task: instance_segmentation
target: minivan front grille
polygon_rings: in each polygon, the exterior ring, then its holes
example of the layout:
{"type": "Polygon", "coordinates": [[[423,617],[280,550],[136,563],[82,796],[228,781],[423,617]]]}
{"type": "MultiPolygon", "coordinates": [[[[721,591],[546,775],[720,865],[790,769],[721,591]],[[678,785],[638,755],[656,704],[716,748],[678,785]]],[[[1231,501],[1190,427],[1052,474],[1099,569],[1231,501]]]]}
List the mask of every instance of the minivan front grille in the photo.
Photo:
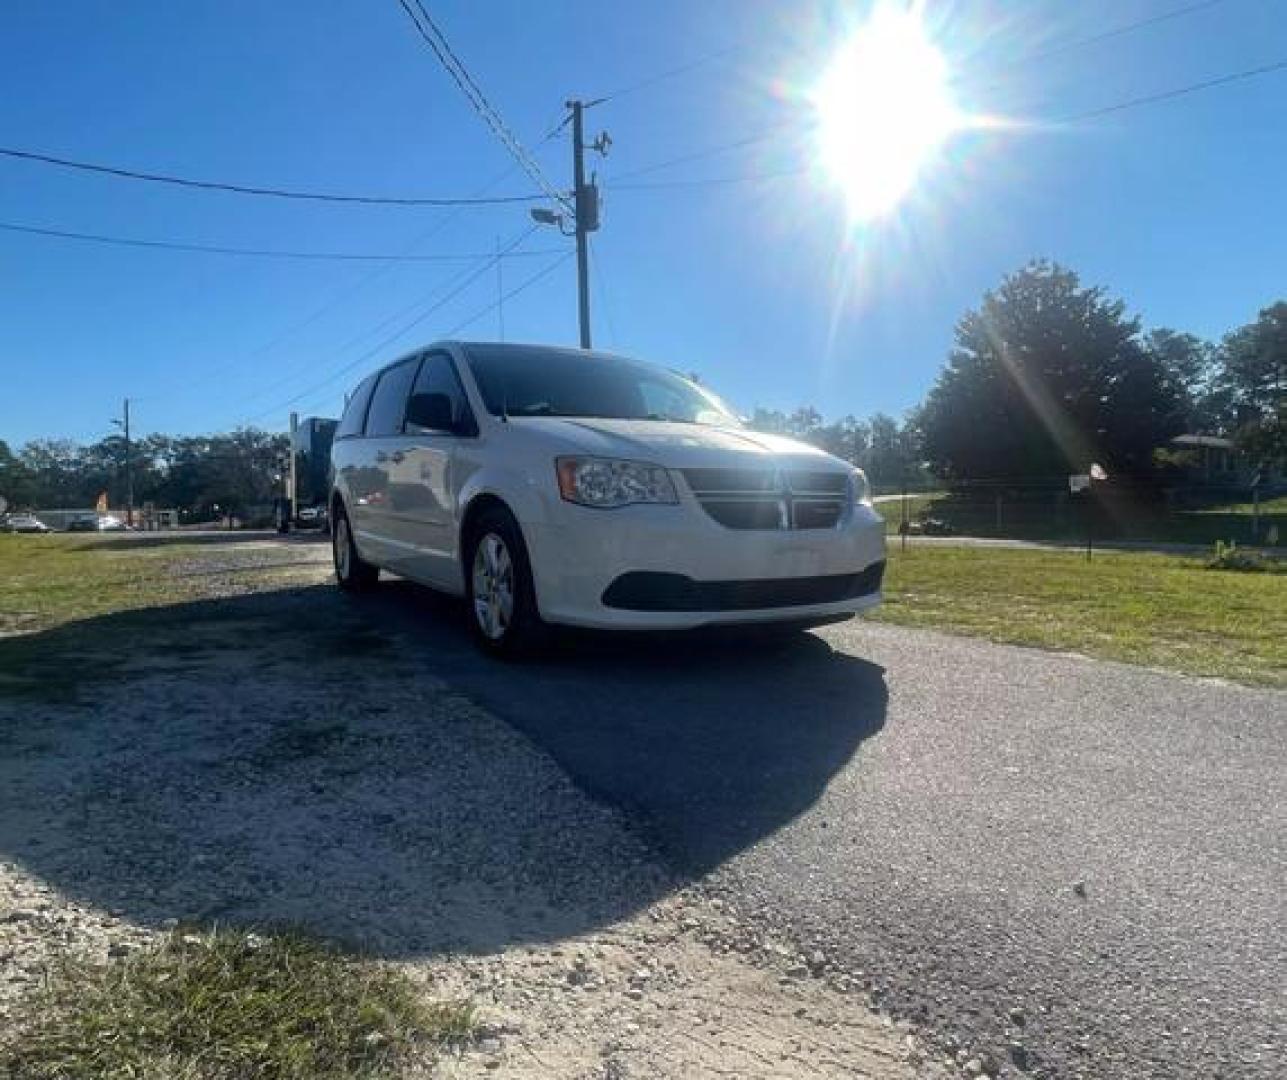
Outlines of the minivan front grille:
{"type": "Polygon", "coordinates": [[[791,469],[688,469],[683,472],[687,484],[707,514],[724,527],[743,530],[791,530],[832,528],[841,520],[849,500],[848,476],[843,472],[791,469]]]}

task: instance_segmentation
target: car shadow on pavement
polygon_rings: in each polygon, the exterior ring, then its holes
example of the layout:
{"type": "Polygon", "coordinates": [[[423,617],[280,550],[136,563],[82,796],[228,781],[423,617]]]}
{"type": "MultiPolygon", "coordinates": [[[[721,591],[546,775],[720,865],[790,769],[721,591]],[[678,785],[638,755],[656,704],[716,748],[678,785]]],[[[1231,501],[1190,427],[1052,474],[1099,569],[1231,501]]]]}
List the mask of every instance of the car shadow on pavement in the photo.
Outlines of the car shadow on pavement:
{"type": "Polygon", "coordinates": [[[833,649],[823,638],[806,632],[759,634],[749,632],[650,634],[561,633],[540,659],[507,665],[481,656],[468,640],[461,605],[408,582],[389,582],[363,600],[378,621],[401,626],[427,662],[488,710],[513,724],[559,762],[583,790],[631,812],[680,873],[697,875],[712,869],[798,816],[816,801],[828,782],[885,723],[888,695],[882,667],[833,649]]]}
{"type": "Polygon", "coordinates": [[[99,617],[0,642],[0,860],[60,895],[148,926],[175,921],[298,925],[393,957],[453,950],[492,951],[518,943],[561,939],[614,923],[771,834],[811,806],[831,778],[884,723],[886,692],[880,667],[840,654],[809,634],[775,646],[739,641],[571,639],[548,658],[524,665],[501,665],[475,653],[456,606],[414,586],[394,581],[355,601],[326,586],[291,588],[99,617]],[[667,858],[659,866],[650,839],[667,858]]]}

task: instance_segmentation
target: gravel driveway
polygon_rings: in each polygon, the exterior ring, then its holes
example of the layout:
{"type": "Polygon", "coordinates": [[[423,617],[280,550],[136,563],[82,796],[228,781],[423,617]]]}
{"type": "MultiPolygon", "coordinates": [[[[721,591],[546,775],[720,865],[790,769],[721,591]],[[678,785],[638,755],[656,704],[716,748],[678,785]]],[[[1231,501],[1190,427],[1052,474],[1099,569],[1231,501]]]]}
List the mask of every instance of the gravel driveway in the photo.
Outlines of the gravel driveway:
{"type": "MultiPolygon", "coordinates": [[[[443,657],[427,664],[419,620],[379,619],[380,605],[353,604],[328,583],[325,547],[296,543],[219,541],[199,556],[168,563],[166,573],[204,599],[88,620],[41,632],[35,639],[45,658],[57,657],[80,702],[0,695],[0,1037],[61,954],[123,958],[177,923],[303,927],[401,967],[439,998],[475,1002],[482,1022],[476,1046],[413,1075],[540,1077],[609,1080],[725,1075],[748,1077],[861,1076],[890,1080],[938,1075],[912,1030],[873,1010],[842,971],[797,955],[787,936],[766,935],[723,905],[683,887],[619,813],[580,792],[546,753],[452,687],[443,657]]],[[[457,630],[429,619],[428,627],[454,640],[457,630]]]]}

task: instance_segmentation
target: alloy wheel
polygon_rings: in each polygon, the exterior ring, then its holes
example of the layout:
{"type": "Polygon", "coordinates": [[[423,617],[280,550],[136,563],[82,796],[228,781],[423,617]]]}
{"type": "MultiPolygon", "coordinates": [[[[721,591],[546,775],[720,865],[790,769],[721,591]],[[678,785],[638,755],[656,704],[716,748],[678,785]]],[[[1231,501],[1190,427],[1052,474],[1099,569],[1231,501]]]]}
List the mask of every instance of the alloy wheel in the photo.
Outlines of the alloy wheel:
{"type": "Polygon", "coordinates": [[[514,571],[513,562],[503,539],[494,533],[487,533],[480,540],[475,550],[472,572],[474,617],[482,633],[491,641],[499,641],[505,636],[512,622],[514,613],[514,571]]]}

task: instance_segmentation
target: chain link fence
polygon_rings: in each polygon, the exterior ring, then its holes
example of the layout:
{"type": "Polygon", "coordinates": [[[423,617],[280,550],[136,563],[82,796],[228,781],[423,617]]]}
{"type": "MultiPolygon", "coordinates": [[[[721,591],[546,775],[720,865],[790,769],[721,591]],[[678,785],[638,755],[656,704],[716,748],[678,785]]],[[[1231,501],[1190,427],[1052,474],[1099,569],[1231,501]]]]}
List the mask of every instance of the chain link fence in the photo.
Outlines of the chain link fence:
{"type": "Polygon", "coordinates": [[[1256,547],[1287,547],[1287,484],[1253,489],[1245,487],[1182,487],[1106,481],[1092,483],[1088,491],[1072,493],[1067,477],[1017,482],[1006,480],[953,481],[930,490],[878,488],[876,503],[892,533],[1015,539],[1052,542],[1122,541],[1211,546],[1218,541],[1256,547]]]}

